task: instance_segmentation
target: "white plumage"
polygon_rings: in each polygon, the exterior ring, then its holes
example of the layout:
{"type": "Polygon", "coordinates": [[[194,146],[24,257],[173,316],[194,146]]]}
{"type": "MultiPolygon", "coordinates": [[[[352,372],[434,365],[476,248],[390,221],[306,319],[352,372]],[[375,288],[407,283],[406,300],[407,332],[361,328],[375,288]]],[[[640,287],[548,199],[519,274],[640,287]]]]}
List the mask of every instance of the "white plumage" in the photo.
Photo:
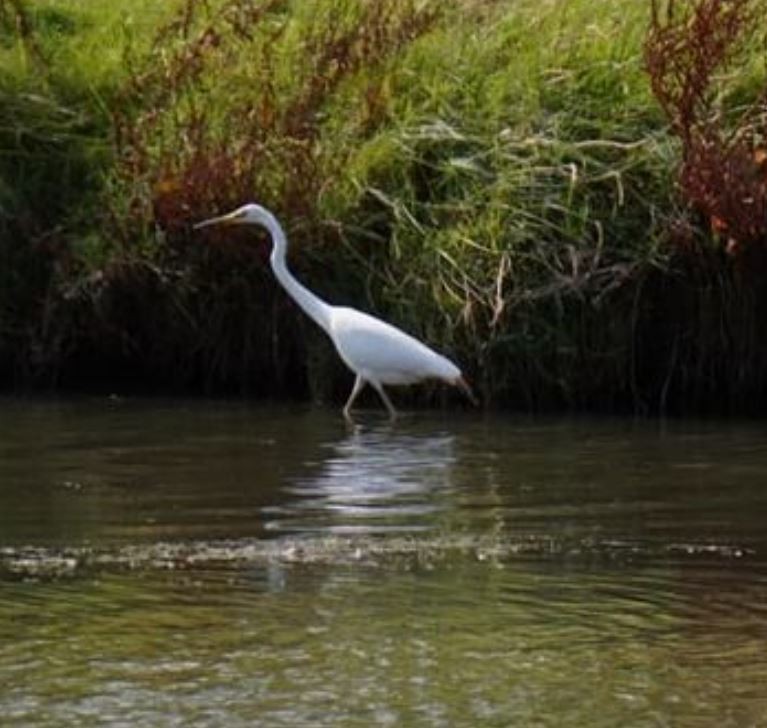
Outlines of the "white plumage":
{"type": "Polygon", "coordinates": [[[331,318],[331,334],[340,356],[353,372],[362,374],[364,378],[391,385],[405,385],[415,383],[421,379],[431,377],[452,382],[462,375],[458,367],[445,357],[433,351],[416,339],[391,325],[355,309],[338,307],[333,310],[331,318]]]}
{"type": "Polygon", "coordinates": [[[330,305],[318,297],[298,281],[287,268],[286,259],[287,241],[282,227],[271,212],[257,204],[247,204],[228,214],[198,223],[196,229],[211,225],[256,224],[265,227],[272,237],[273,245],[270,262],[276,278],[298,304],[331,338],[342,360],[356,375],[355,384],[343,410],[345,417],[350,418],[351,408],[357,396],[367,383],[373,386],[380,395],[392,418],[396,417],[396,411],[384,390],[383,385],[405,385],[428,379],[436,379],[461,388],[470,399],[475,400],[458,367],[448,359],[399,329],[370,315],[351,308],[330,305]]]}

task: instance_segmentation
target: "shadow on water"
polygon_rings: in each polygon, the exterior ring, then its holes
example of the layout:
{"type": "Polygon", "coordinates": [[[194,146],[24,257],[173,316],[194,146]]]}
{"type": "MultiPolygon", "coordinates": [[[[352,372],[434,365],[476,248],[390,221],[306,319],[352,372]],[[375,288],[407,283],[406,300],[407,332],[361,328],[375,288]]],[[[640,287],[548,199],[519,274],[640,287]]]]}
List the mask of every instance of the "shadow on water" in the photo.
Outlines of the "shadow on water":
{"type": "Polygon", "coordinates": [[[422,412],[391,425],[370,413],[352,430],[335,413],[220,403],[72,401],[54,402],[0,401],[0,713],[9,725],[449,725],[766,725],[767,583],[767,444],[759,423],[639,423],[620,420],[545,420],[459,415],[446,420],[422,412]]]}

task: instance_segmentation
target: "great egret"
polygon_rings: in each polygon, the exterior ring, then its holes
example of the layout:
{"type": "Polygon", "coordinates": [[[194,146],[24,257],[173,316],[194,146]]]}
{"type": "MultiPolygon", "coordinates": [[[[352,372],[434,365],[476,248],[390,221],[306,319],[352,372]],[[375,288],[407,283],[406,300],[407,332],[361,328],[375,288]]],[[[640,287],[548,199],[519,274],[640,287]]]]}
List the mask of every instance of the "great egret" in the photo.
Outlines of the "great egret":
{"type": "Polygon", "coordinates": [[[396,416],[396,411],[384,389],[384,385],[405,385],[428,379],[437,379],[460,388],[472,402],[476,401],[459,368],[451,361],[399,329],[372,316],[351,308],[330,305],[318,297],[298,281],[289,270],[286,263],[287,238],[279,222],[269,210],[257,204],[246,204],[227,214],[206,220],[195,225],[195,229],[216,225],[261,225],[271,234],[273,246],[269,262],[277,280],[302,309],[329,335],[341,358],[356,376],[351,393],[343,409],[344,416],[351,420],[351,406],[366,384],[370,384],[379,394],[393,420],[396,416]]]}

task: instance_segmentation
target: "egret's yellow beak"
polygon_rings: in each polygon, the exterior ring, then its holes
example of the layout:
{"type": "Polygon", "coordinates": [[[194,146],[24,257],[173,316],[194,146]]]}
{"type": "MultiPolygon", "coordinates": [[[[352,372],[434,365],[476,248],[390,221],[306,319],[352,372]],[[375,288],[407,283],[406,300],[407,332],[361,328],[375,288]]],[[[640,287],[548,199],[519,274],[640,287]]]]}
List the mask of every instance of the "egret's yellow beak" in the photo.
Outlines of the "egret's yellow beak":
{"type": "Polygon", "coordinates": [[[224,215],[208,219],[198,223],[193,226],[193,229],[196,230],[210,226],[217,225],[228,226],[238,224],[241,222],[242,215],[238,210],[224,215]]]}

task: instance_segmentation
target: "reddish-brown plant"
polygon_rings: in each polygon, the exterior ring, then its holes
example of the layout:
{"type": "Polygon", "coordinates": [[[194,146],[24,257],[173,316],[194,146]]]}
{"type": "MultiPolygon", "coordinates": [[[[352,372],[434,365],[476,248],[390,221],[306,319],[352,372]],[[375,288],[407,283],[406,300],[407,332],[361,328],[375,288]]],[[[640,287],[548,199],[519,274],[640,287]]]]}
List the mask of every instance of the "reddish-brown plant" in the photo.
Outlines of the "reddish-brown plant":
{"type": "Polygon", "coordinates": [[[767,245],[767,91],[739,114],[736,121],[728,124],[725,114],[717,107],[718,73],[733,65],[744,42],[764,18],[763,0],[694,0],[681,6],[672,0],[652,0],[651,24],[645,47],[645,60],[654,94],[682,143],[682,159],[679,171],[679,182],[682,194],[704,217],[714,233],[726,242],[727,251],[734,254],[754,244],[767,245]]]}
{"type": "MultiPolygon", "coordinates": [[[[327,149],[319,141],[323,110],[344,80],[363,70],[377,66],[434,25],[440,14],[437,3],[389,0],[367,0],[359,5],[356,22],[349,22],[342,2],[311,29],[302,41],[301,71],[291,89],[277,88],[274,79],[281,40],[289,21],[281,0],[227,0],[212,16],[202,0],[186,0],[175,17],[158,32],[151,55],[131,77],[115,114],[115,138],[121,179],[133,193],[129,208],[141,223],[149,220],[170,232],[186,227],[190,219],[252,199],[260,199],[292,217],[312,218],[322,191],[332,183],[343,163],[343,155],[327,149]],[[252,59],[250,82],[228,101],[224,129],[205,104],[205,84],[245,46],[252,59]]],[[[385,116],[384,84],[371,81],[363,100],[365,129],[374,126],[385,116]]]]}

